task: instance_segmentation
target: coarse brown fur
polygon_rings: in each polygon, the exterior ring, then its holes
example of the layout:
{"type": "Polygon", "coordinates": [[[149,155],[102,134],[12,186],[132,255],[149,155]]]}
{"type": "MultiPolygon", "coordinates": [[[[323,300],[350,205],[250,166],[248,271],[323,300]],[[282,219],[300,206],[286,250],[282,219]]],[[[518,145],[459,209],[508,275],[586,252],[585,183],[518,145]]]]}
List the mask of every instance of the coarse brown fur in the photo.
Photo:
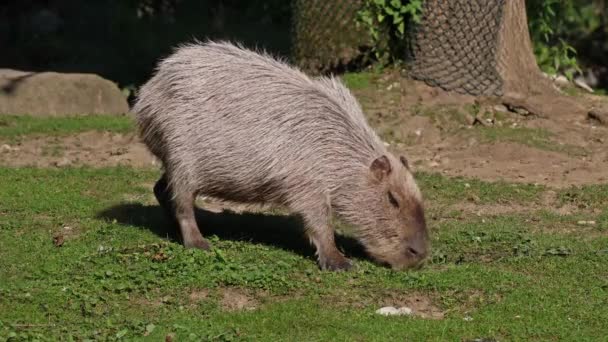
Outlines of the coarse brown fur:
{"type": "Polygon", "coordinates": [[[356,234],[372,257],[397,269],[418,265],[428,255],[429,241],[420,192],[405,159],[393,156],[369,126],[356,99],[338,79],[331,77],[310,78],[298,70],[263,53],[259,53],[225,42],[199,42],[179,47],[172,55],[160,62],[155,74],[140,90],[134,108],[143,141],[164,165],[165,173],[155,187],[155,194],[165,209],[178,222],[185,247],[210,248],[200,232],[194,217],[193,203],[196,196],[202,194],[238,202],[259,202],[285,205],[304,219],[309,239],[316,248],[320,266],[324,269],[348,269],[352,263],[336,249],[333,230],[329,224],[331,215],[335,214],[357,227],[356,234]]]}

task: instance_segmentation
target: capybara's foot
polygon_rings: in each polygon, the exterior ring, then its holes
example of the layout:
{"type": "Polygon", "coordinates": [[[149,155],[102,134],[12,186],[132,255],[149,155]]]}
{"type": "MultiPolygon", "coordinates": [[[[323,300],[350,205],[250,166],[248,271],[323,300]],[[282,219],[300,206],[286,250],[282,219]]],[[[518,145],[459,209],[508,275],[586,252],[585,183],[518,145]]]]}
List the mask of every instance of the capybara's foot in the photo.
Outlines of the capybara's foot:
{"type": "Polygon", "coordinates": [[[333,271],[347,271],[352,269],[353,265],[352,261],[340,254],[337,254],[333,256],[328,258],[320,258],[319,263],[322,270],[333,271]]]}
{"type": "Polygon", "coordinates": [[[201,249],[207,251],[211,249],[211,243],[207,240],[203,238],[199,239],[193,239],[189,241],[184,240],[183,244],[185,248],[194,248],[201,249]]]}

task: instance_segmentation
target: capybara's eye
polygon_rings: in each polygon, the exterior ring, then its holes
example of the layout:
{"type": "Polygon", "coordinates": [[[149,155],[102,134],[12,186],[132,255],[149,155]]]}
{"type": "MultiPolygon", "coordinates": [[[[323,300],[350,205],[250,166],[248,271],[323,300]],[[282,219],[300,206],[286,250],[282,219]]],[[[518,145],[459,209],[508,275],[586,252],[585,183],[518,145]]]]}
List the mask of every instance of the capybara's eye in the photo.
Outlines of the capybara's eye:
{"type": "Polygon", "coordinates": [[[389,201],[394,207],[398,208],[399,206],[398,202],[397,201],[394,196],[393,196],[391,192],[388,192],[388,195],[389,201]]]}

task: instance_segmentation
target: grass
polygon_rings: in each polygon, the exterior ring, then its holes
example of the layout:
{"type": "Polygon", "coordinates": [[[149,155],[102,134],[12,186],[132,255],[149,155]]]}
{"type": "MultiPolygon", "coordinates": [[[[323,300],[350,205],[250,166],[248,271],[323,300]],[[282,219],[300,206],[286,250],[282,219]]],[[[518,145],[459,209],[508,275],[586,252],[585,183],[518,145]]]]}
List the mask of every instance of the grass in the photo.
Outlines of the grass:
{"type": "Polygon", "coordinates": [[[374,74],[371,72],[358,72],[356,73],[347,73],[342,75],[342,79],[347,87],[353,90],[358,90],[367,88],[371,85],[374,74]]]}
{"type": "MultiPolygon", "coordinates": [[[[189,250],[166,238],[172,230],[152,198],[150,188],[159,173],[155,171],[118,168],[0,169],[0,339],[32,340],[85,339],[114,340],[161,340],[172,333],[176,340],[348,341],[423,340],[603,340],[607,335],[608,305],[608,236],[599,231],[594,234],[569,233],[558,228],[577,218],[549,215],[508,214],[495,216],[468,215],[431,221],[434,249],[432,262],[420,271],[394,272],[356,256],[356,269],[346,273],[319,272],[310,250],[294,230],[298,220],[276,215],[203,214],[203,230],[211,232],[212,252],[189,250]],[[436,320],[413,317],[381,317],[373,312],[381,306],[406,302],[412,297],[428,299],[446,317],[436,320]],[[229,310],[223,302],[227,293],[237,292],[255,303],[251,310],[229,310]],[[206,293],[203,299],[193,299],[193,293],[206,293]],[[64,239],[58,248],[57,237],[64,239]]],[[[433,212],[435,206],[456,204],[465,196],[475,196],[484,203],[529,205],[537,202],[545,187],[449,178],[423,173],[418,178],[433,212]]],[[[605,184],[564,190],[558,200],[586,203],[585,209],[605,206],[605,184]]],[[[358,253],[344,245],[348,254],[358,253]]]]}
{"type": "Polygon", "coordinates": [[[495,125],[489,126],[474,126],[474,129],[463,131],[463,127],[470,127],[469,119],[476,116],[483,120],[485,117],[507,124],[508,122],[501,113],[479,113],[479,108],[473,104],[462,108],[458,106],[439,106],[427,107],[419,106],[413,108],[413,113],[417,115],[429,117],[442,133],[452,134],[462,132],[480,137],[483,143],[510,142],[542,150],[563,153],[576,156],[586,155],[586,151],[582,147],[558,143],[553,139],[554,135],[546,129],[538,128],[516,127],[495,125]]]}
{"type": "Polygon", "coordinates": [[[95,115],[85,116],[57,117],[43,117],[21,116],[2,115],[0,118],[0,138],[14,139],[26,135],[51,135],[55,136],[73,134],[92,130],[107,131],[122,133],[133,131],[135,127],[133,119],[128,116],[95,115]]]}
{"type": "MultiPolygon", "coordinates": [[[[312,250],[302,237],[300,220],[273,212],[259,214],[199,213],[201,226],[215,247],[211,252],[187,250],[173,240],[175,231],[156,204],[150,191],[159,171],[124,168],[78,168],[48,169],[0,167],[0,340],[162,340],[170,335],[175,340],[233,341],[238,340],[286,341],[486,340],[603,340],[608,334],[608,234],[608,185],[602,184],[557,190],[535,185],[445,177],[438,174],[420,173],[416,176],[427,202],[427,216],[433,239],[433,252],[429,264],[419,271],[395,272],[371,263],[348,238],[339,239],[343,249],[356,260],[355,270],[343,274],[318,271],[312,250]],[[385,305],[413,305],[424,301],[443,314],[443,319],[426,319],[419,317],[382,317],[373,312],[385,305]],[[479,205],[513,207],[517,211],[493,215],[478,215],[458,209],[464,201],[479,205]],[[571,215],[558,215],[554,208],[566,204],[576,209],[571,215]],[[556,203],[546,203],[543,199],[547,190],[557,191],[556,203]],[[240,309],[233,309],[239,296],[249,302],[240,309]],[[596,225],[578,225],[579,220],[594,220],[596,225]]],[[[66,135],[90,130],[133,131],[132,118],[97,116],[62,118],[1,117],[0,138],[14,139],[30,135],[66,135]]],[[[548,149],[551,137],[546,131],[479,127],[488,140],[506,140],[548,149]]],[[[372,74],[346,74],[345,80],[350,87],[369,87],[372,74]]],[[[460,112],[447,108],[432,120],[444,120],[446,126],[464,120],[460,112]]],[[[62,150],[50,144],[41,153],[60,155],[62,150]]]]}
{"type": "Polygon", "coordinates": [[[486,182],[474,179],[468,179],[460,177],[448,178],[442,176],[438,174],[422,173],[418,173],[416,177],[417,181],[425,190],[424,192],[426,200],[441,203],[454,204],[466,200],[470,200],[482,204],[490,204],[507,203],[523,204],[538,201],[540,196],[545,189],[543,186],[530,184],[521,184],[501,182],[486,182]]]}
{"type": "Polygon", "coordinates": [[[598,215],[596,224],[598,228],[603,231],[608,231],[608,184],[602,185],[588,186],[574,186],[563,190],[558,193],[558,198],[562,204],[571,204],[582,210],[597,212],[602,212],[598,215]]]}
{"type": "Polygon", "coordinates": [[[585,155],[585,150],[580,147],[562,144],[559,144],[552,140],[553,134],[544,129],[537,129],[521,127],[503,127],[491,126],[489,127],[481,127],[477,130],[485,142],[491,142],[491,143],[500,141],[511,142],[547,151],[561,152],[573,155],[585,155]]]}
{"type": "Polygon", "coordinates": [[[563,190],[559,192],[558,196],[562,204],[566,204],[568,203],[573,204],[581,208],[592,208],[597,209],[606,208],[608,205],[608,183],[603,185],[574,186],[563,190]]]}
{"type": "Polygon", "coordinates": [[[461,128],[470,124],[467,120],[467,113],[459,106],[454,105],[448,106],[429,106],[415,105],[412,109],[412,113],[416,115],[428,117],[438,128],[443,133],[451,133],[463,129],[461,128]]]}

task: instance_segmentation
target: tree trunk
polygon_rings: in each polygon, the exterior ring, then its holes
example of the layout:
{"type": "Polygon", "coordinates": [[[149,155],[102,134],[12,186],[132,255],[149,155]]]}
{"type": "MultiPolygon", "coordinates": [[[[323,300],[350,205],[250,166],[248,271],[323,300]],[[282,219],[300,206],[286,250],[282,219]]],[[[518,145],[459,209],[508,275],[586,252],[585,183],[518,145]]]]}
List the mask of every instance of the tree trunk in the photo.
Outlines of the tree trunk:
{"type": "Polygon", "coordinates": [[[536,62],[528,29],[525,0],[425,0],[422,19],[413,34],[410,52],[412,77],[447,90],[478,96],[498,97],[507,106],[524,109],[538,116],[565,119],[580,119],[580,115],[586,115],[589,109],[572,98],[561,94],[547,77],[543,75],[536,62]]]}

